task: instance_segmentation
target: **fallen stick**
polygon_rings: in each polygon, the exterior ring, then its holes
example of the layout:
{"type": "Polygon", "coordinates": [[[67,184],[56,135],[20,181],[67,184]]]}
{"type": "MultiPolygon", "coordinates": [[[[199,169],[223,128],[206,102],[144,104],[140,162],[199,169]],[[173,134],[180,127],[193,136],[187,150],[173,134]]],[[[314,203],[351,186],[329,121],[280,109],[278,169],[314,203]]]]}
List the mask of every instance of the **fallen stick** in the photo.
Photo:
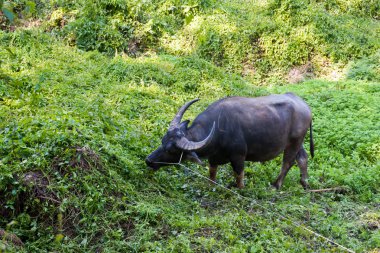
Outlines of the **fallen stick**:
{"type": "Polygon", "coordinates": [[[318,189],[313,190],[309,190],[306,192],[311,192],[318,193],[323,192],[334,191],[338,192],[343,193],[347,191],[347,189],[340,187],[334,187],[334,188],[318,189]]]}
{"type": "Polygon", "coordinates": [[[36,197],[44,199],[49,200],[55,203],[61,204],[61,202],[52,198],[43,196],[38,196],[36,197]]]}

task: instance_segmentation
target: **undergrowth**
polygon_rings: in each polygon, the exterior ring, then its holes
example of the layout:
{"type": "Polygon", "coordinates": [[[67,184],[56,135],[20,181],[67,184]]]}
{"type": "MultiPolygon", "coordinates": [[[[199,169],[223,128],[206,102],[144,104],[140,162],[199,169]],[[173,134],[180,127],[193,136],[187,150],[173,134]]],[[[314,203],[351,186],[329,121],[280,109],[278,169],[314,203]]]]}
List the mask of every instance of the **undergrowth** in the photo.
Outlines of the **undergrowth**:
{"type": "MultiPolygon", "coordinates": [[[[291,82],[328,75],[335,69],[360,59],[378,59],[380,47],[378,36],[380,32],[379,20],[380,5],[379,1],[336,0],[320,1],[289,0],[285,1],[273,0],[250,1],[236,0],[232,1],[192,0],[127,1],[123,0],[71,1],[32,1],[20,0],[14,2],[4,1],[3,12],[12,16],[11,21],[1,18],[0,23],[5,29],[13,30],[15,25],[29,27],[35,23],[47,32],[63,39],[69,44],[86,51],[97,50],[111,56],[126,54],[134,58],[151,52],[182,56],[192,56],[200,58],[222,67],[231,73],[238,73],[254,83],[279,84],[286,80],[291,82]],[[292,70],[308,66],[308,73],[300,72],[301,77],[296,78],[292,77],[292,70]]],[[[368,63],[364,71],[370,75],[365,78],[378,81],[378,68],[368,63]]]]}
{"type": "MultiPolygon", "coordinates": [[[[0,250],[19,252],[63,251],[114,252],[264,252],[308,252],[341,250],[281,218],[281,214],[358,252],[377,250],[380,246],[379,214],[380,190],[379,158],[380,128],[378,117],[380,103],[379,84],[375,79],[364,79],[358,74],[348,75],[351,80],[335,82],[319,80],[307,81],[297,85],[275,86],[254,86],[245,79],[194,55],[182,56],[148,54],[143,57],[133,58],[125,56],[108,57],[96,51],[87,52],[65,44],[41,30],[34,29],[0,33],[0,216],[0,230],[17,237],[24,245],[20,247],[13,245],[5,235],[0,242],[0,250]],[[187,171],[175,166],[164,168],[153,174],[145,166],[144,159],[159,143],[177,109],[185,102],[197,97],[202,99],[186,113],[186,118],[192,119],[214,100],[230,95],[256,96],[293,91],[307,101],[313,112],[313,125],[316,154],[309,164],[310,184],[314,189],[338,187],[344,188],[343,192],[307,193],[300,188],[298,168],[291,169],[280,192],[269,191],[269,184],[277,176],[281,162],[279,158],[264,164],[246,163],[246,188],[238,192],[253,201],[242,200],[187,171]]],[[[218,175],[218,182],[225,186],[234,180],[229,166],[223,166],[218,175]]],[[[358,73],[357,66],[372,64],[364,59],[351,67],[351,73],[358,73]]],[[[206,175],[206,168],[187,164],[192,169],[206,175]]]]}
{"type": "MultiPolygon", "coordinates": [[[[240,1],[189,0],[131,1],[118,0],[76,1],[0,1],[0,252],[309,252],[339,252],[344,251],[293,224],[299,223],[357,252],[377,252],[380,248],[380,122],[379,1],[347,0],[309,1],[240,1]],[[226,96],[236,95],[253,97],[292,91],[305,99],[312,109],[315,156],[309,163],[309,183],[313,189],[337,188],[341,190],[318,193],[305,192],[298,183],[299,173],[296,167],[290,171],[280,192],[271,191],[269,185],[279,173],[281,157],[266,163],[246,163],[246,188],[238,193],[248,198],[242,199],[180,167],[170,166],[153,173],[146,168],[144,158],[158,146],[173,116],[185,102],[197,97],[202,99],[186,112],[185,118],[192,119],[212,102],[226,96]]],[[[234,180],[230,166],[221,166],[217,182],[226,187],[234,180]]],[[[206,168],[187,163],[187,167],[207,176],[206,168]]]]}

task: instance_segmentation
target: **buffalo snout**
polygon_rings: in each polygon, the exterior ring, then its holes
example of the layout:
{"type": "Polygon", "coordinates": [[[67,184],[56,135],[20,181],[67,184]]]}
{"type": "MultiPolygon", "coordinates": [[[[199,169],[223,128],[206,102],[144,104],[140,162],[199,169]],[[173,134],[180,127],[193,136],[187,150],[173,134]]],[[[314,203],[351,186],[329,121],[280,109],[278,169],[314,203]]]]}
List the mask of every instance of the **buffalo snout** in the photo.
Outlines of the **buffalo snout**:
{"type": "Polygon", "coordinates": [[[159,169],[160,166],[158,166],[160,165],[150,160],[149,158],[150,157],[146,158],[145,162],[147,166],[155,171],[159,169]]]}

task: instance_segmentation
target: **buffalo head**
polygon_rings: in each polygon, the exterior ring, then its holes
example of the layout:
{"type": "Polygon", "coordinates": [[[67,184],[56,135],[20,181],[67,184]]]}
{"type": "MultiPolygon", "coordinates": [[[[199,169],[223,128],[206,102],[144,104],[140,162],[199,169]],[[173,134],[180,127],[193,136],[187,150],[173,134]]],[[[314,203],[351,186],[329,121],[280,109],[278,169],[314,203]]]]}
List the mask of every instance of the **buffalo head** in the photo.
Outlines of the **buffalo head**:
{"type": "Polygon", "coordinates": [[[161,146],[149,155],[146,159],[146,164],[150,167],[156,170],[163,166],[168,165],[179,162],[185,160],[189,160],[198,163],[202,163],[198,157],[196,151],[207,145],[211,141],[215,128],[215,122],[209,134],[203,140],[199,141],[192,141],[187,138],[188,129],[188,125],[189,121],[187,120],[181,123],[181,120],[185,112],[190,105],[199,100],[200,99],[194,99],[181,107],[172,121],[166,134],[163,138],[161,146]]]}

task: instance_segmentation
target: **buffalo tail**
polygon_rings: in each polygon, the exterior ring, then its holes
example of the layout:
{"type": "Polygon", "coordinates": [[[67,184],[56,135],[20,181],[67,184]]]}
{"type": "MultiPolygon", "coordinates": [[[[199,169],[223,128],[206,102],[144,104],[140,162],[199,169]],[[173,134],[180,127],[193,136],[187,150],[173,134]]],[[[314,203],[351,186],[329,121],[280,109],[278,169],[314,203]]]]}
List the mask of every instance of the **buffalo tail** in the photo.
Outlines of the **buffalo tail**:
{"type": "Polygon", "coordinates": [[[312,159],[314,156],[314,145],[312,133],[312,122],[310,122],[310,152],[312,159]]]}

